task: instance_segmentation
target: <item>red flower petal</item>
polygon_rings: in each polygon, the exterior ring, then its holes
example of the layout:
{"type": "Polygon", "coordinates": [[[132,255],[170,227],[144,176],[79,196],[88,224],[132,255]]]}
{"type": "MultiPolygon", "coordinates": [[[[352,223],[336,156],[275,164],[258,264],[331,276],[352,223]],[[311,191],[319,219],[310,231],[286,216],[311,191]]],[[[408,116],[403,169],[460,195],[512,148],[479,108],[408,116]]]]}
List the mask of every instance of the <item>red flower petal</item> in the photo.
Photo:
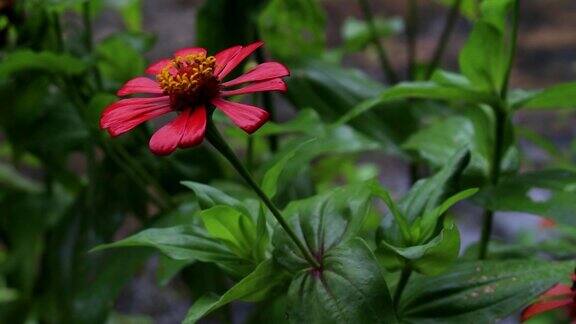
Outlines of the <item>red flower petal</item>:
{"type": "Polygon", "coordinates": [[[216,66],[214,71],[214,75],[218,75],[235,55],[242,49],[242,46],[236,46],[229,48],[222,51],[214,55],[216,60],[216,66]]]}
{"type": "Polygon", "coordinates": [[[108,106],[104,111],[100,120],[100,127],[107,130],[113,136],[118,136],[134,128],[144,122],[162,115],[171,112],[170,101],[169,96],[161,96],[163,97],[122,99],[108,106]]]}
{"type": "Polygon", "coordinates": [[[572,299],[570,297],[569,299],[544,302],[538,302],[531,305],[525,309],[522,313],[521,317],[521,321],[526,321],[532,317],[541,313],[551,310],[569,305],[573,303],[572,299]]]}
{"type": "Polygon", "coordinates": [[[221,84],[226,87],[228,86],[232,86],[247,82],[259,81],[277,78],[285,77],[290,74],[289,70],[283,65],[279,63],[275,62],[267,62],[258,65],[246,73],[233,80],[221,84]]]}
{"type": "Polygon", "coordinates": [[[204,106],[200,106],[193,109],[193,110],[190,114],[186,124],[184,132],[178,146],[180,148],[186,148],[190,147],[195,146],[201,143],[204,137],[205,130],[207,121],[206,115],[206,111],[204,106]]]}
{"type": "Polygon", "coordinates": [[[565,285],[561,284],[558,284],[553,287],[544,293],[542,296],[548,297],[551,296],[559,296],[564,295],[571,296],[573,293],[570,286],[565,285]]]}
{"type": "Polygon", "coordinates": [[[235,124],[246,132],[251,134],[263,125],[268,120],[269,114],[264,110],[254,106],[238,103],[227,101],[217,97],[210,102],[226,114],[235,124]]]}
{"type": "Polygon", "coordinates": [[[158,83],[155,81],[145,77],[139,77],[132,79],[125,83],[122,88],[118,90],[117,95],[120,96],[124,96],[132,94],[162,94],[163,92],[158,83]]]}
{"type": "Polygon", "coordinates": [[[286,91],[287,89],[285,82],[278,78],[276,79],[267,80],[253,83],[245,87],[239,89],[231,90],[226,90],[220,92],[224,96],[230,96],[251,93],[269,91],[286,91]]]}
{"type": "Polygon", "coordinates": [[[191,48],[186,48],[179,50],[174,53],[174,57],[182,56],[186,56],[191,54],[202,53],[206,54],[206,50],[203,48],[197,47],[193,47],[191,48]]]}
{"type": "Polygon", "coordinates": [[[185,109],[173,120],[155,132],[149,142],[149,147],[152,152],[157,155],[167,155],[173,152],[177,148],[184,133],[185,132],[191,109],[185,109]]]}
{"type": "Polygon", "coordinates": [[[160,73],[170,62],[170,60],[168,59],[162,59],[160,60],[155,62],[150,65],[145,71],[145,73],[154,75],[160,73]]]}
{"type": "Polygon", "coordinates": [[[223,79],[227,75],[243,61],[247,57],[254,52],[254,51],[264,44],[262,43],[264,42],[258,41],[240,49],[232,58],[230,58],[225,67],[216,75],[219,79],[223,79]]]}

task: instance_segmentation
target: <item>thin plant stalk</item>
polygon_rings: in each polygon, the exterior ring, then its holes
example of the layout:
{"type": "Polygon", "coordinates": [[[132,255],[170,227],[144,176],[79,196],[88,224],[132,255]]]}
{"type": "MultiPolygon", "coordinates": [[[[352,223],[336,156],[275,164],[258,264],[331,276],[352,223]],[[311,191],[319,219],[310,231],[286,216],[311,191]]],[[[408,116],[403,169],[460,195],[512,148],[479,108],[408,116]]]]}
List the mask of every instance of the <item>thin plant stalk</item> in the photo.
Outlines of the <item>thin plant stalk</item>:
{"type": "Polygon", "coordinates": [[[412,273],[411,269],[407,267],[406,267],[402,270],[401,275],[394,294],[393,301],[394,307],[397,309],[399,305],[403,291],[404,291],[412,273]]]}
{"type": "Polygon", "coordinates": [[[372,41],[376,49],[384,75],[390,84],[395,84],[399,82],[399,78],[398,76],[392,67],[389,57],[386,50],[379,40],[379,39],[374,19],[368,0],[358,0],[360,6],[367,23],[371,35],[372,41]]]}
{"type": "Polygon", "coordinates": [[[416,76],[416,67],[417,63],[416,61],[417,57],[416,40],[418,29],[417,0],[408,0],[408,4],[406,20],[407,22],[406,35],[407,43],[406,41],[407,49],[407,80],[414,80],[416,76]]]}
{"type": "Polygon", "coordinates": [[[221,153],[230,163],[238,173],[258,196],[271,212],[277,221],[298,248],[308,263],[314,268],[320,268],[321,266],[318,260],[316,260],[288,224],[285,220],[280,211],[272,201],[262,190],[234,152],[222,137],[213,122],[209,118],[206,131],[206,137],[213,147],[221,153]]]}
{"type": "MultiPolygon", "coordinates": [[[[500,100],[499,104],[494,106],[493,110],[495,114],[495,139],[496,143],[491,168],[490,180],[492,185],[497,185],[499,181],[504,147],[504,141],[506,122],[508,118],[506,104],[508,96],[509,82],[517,50],[517,46],[519,26],[520,6],[520,0],[515,0],[512,15],[512,30],[509,56],[506,70],[500,92],[500,100]]],[[[486,259],[488,254],[488,250],[493,224],[494,212],[490,210],[485,210],[479,248],[479,259],[486,259]]]]}
{"type": "Polygon", "coordinates": [[[430,79],[435,70],[439,67],[446,50],[449,41],[452,34],[458,18],[461,6],[463,1],[461,0],[455,0],[452,5],[445,22],[440,38],[438,42],[431,60],[429,64],[426,72],[425,79],[430,79]]]}
{"type": "MultiPolygon", "coordinates": [[[[90,1],[85,1],[82,5],[82,14],[84,29],[84,44],[87,50],[93,55],[94,49],[94,44],[92,24],[91,15],[91,6],[90,1]]],[[[93,73],[96,83],[98,90],[102,90],[103,86],[102,78],[97,66],[93,66],[93,73]]]]}
{"type": "MultiPolygon", "coordinates": [[[[408,5],[406,18],[407,26],[406,30],[407,72],[407,80],[415,80],[416,76],[417,60],[417,37],[418,29],[417,0],[408,0],[408,5]]],[[[412,185],[419,179],[419,164],[415,161],[411,161],[408,166],[409,170],[409,180],[412,185]]]]}

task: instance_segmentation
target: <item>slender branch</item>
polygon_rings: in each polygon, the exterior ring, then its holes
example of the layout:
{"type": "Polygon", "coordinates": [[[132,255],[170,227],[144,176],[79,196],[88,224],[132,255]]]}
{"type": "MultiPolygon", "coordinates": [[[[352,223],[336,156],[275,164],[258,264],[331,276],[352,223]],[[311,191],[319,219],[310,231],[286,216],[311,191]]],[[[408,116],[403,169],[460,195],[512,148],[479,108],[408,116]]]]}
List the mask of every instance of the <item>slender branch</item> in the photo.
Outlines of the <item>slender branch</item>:
{"type": "Polygon", "coordinates": [[[407,284],[412,273],[411,269],[407,267],[406,267],[402,270],[401,275],[394,294],[393,301],[395,309],[397,309],[399,305],[401,298],[403,292],[406,287],[407,284]]]}
{"type": "MultiPolygon", "coordinates": [[[[515,0],[512,16],[512,29],[510,55],[500,94],[500,102],[492,108],[495,114],[495,139],[496,143],[492,161],[490,179],[492,185],[497,185],[499,181],[504,147],[504,138],[506,130],[507,112],[506,104],[507,100],[510,76],[514,61],[517,49],[517,43],[519,26],[520,0],[515,0]]],[[[485,210],[479,249],[479,259],[484,259],[487,257],[493,222],[494,211],[485,210]]]]}
{"type": "Polygon", "coordinates": [[[280,211],[266,194],[262,190],[253,178],[249,172],[244,166],[230,147],[225,141],[211,120],[209,120],[206,131],[206,137],[213,147],[217,150],[226,158],[239,174],[260,198],[265,205],[266,205],[280,225],[296,245],[308,263],[314,268],[320,268],[321,266],[319,262],[313,257],[308,249],[304,245],[285,220],[280,211]]]}
{"type": "Polygon", "coordinates": [[[438,42],[432,58],[429,64],[425,77],[428,81],[433,73],[439,66],[441,62],[451,36],[457,21],[457,20],[463,0],[455,0],[454,1],[446,19],[440,38],[438,42]]]}
{"type": "Polygon", "coordinates": [[[416,41],[418,29],[417,1],[418,0],[408,0],[408,4],[406,20],[407,24],[406,33],[407,43],[406,41],[407,49],[407,76],[408,80],[414,80],[416,76],[416,61],[417,57],[416,50],[416,41]]]}
{"type": "Polygon", "coordinates": [[[385,49],[381,43],[380,43],[374,19],[368,0],[358,0],[360,6],[362,10],[368,26],[371,35],[372,41],[377,51],[382,69],[389,83],[394,84],[398,83],[399,79],[390,62],[389,57],[385,49]]]}

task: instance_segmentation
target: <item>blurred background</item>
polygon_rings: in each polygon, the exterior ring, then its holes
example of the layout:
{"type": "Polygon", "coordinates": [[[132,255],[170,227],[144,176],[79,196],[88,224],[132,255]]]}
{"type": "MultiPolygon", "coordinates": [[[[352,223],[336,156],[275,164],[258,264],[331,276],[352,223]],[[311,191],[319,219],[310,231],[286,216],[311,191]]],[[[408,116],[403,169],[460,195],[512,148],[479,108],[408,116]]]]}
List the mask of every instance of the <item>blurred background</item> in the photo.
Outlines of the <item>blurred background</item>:
{"type": "MultiPolygon", "coordinates": [[[[574,80],[576,73],[576,2],[571,0],[523,1],[518,54],[511,81],[514,87],[531,89],[542,88],[556,83],[574,80]]],[[[155,1],[143,0],[144,29],[157,35],[158,42],[147,56],[152,60],[167,56],[175,49],[196,44],[195,19],[202,1],[172,0],[155,1]]],[[[182,296],[176,284],[160,290],[154,285],[153,272],[145,273],[126,289],[117,306],[122,312],[149,314],[161,323],[169,323],[183,317],[188,307],[188,296],[182,296]]],[[[576,135],[576,116],[572,111],[560,112],[539,112],[519,113],[516,122],[553,141],[558,146],[568,149],[576,135]]],[[[447,9],[434,1],[419,0],[417,54],[422,61],[428,59],[433,53],[438,37],[442,30],[447,9]]],[[[321,4],[326,12],[326,36],[329,47],[341,46],[344,42],[343,27],[346,21],[352,18],[363,20],[362,12],[356,1],[344,0],[321,0],[321,4]]],[[[397,156],[368,156],[367,160],[377,160],[382,171],[381,181],[398,194],[405,192],[410,184],[406,163],[397,156]]],[[[524,229],[536,227],[540,219],[534,216],[507,213],[505,219],[497,217],[496,235],[501,237],[512,236],[524,229]]],[[[362,53],[346,55],[343,62],[348,67],[357,68],[379,80],[384,80],[375,49],[368,49],[362,53]]],[[[471,24],[461,17],[449,44],[444,63],[448,69],[457,70],[457,56],[471,28],[471,24]]],[[[472,206],[464,206],[459,223],[465,245],[479,239],[480,209],[472,206]]],[[[406,14],[406,0],[370,0],[375,16],[401,20],[406,14]]],[[[393,65],[399,71],[405,71],[407,67],[405,37],[401,32],[385,41],[393,65]]],[[[529,155],[530,165],[525,165],[525,169],[539,169],[550,163],[550,155],[527,140],[521,143],[529,155]]],[[[111,11],[96,21],[96,36],[102,38],[122,26],[122,21],[111,11]]],[[[287,104],[280,112],[281,119],[288,120],[293,114],[287,104]]]]}
{"type": "MultiPolygon", "coordinates": [[[[522,10],[518,54],[512,75],[512,86],[529,89],[542,88],[556,83],[574,80],[576,75],[576,0],[527,0],[522,2],[522,10]]],[[[138,322],[177,323],[184,317],[192,301],[185,285],[177,279],[162,287],[157,286],[155,272],[158,260],[154,257],[122,291],[114,307],[121,314],[143,314],[141,318],[131,320],[138,322]]],[[[193,46],[197,43],[197,16],[204,1],[196,0],[142,0],[142,30],[156,36],[156,44],[144,55],[149,62],[168,56],[176,49],[193,46]]],[[[549,112],[536,111],[519,113],[515,122],[550,140],[571,157],[576,151],[576,144],[573,140],[576,136],[576,115],[571,111],[549,112]]],[[[384,40],[394,67],[397,71],[407,71],[406,41],[402,26],[402,20],[407,14],[405,0],[370,0],[374,15],[392,21],[396,31],[384,40]]],[[[432,0],[418,0],[417,57],[424,61],[430,58],[443,27],[447,8],[432,0]]],[[[346,25],[354,20],[363,20],[362,12],[356,1],[346,0],[320,0],[320,4],[325,12],[326,22],[325,36],[329,48],[340,48],[345,41],[346,25]]],[[[395,155],[369,154],[360,159],[377,165],[381,173],[381,181],[397,195],[404,193],[410,185],[408,165],[405,160],[395,155]]],[[[342,61],[346,67],[358,69],[377,80],[384,81],[376,51],[371,47],[355,53],[345,53],[342,61]]],[[[494,235],[501,238],[513,237],[525,228],[535,228],[540,221],[537,217],[508,213],[503,217],[498,217],[494,235]]],[[[105,10],[94,19],[94,37],[98,43],[124,27],[125,22],[118,12],[113,10],[105,10]]],[[[471,28],[470,22],[460,16],[448,47],[443,66],[449,70],[457,69],[457,55],[471,28]]],[[[473,206],[458,206],[462,210],[459,222],[465,246],[477,240],[480,209],[473,206]]],[[[554,162],[554,156],[531,141],[522,140],[521,144],[528,159],[522,166],[523,170],[540,169],[554,162]]],[[[278,99],[280,121],[290,120],[295,114],[290,105],[278,99]]],[[[62,17],[64,25],[71,26],[80,24],[80,16],[75,13],[68,13],[62,17]]],[[[233,304],[234,316],[242,317],[246,312],[246,305],[233,304]]],[[[81,171],[85,167],[80,159],[72,159],[73,167],[81,171]]],[[[7,11],[12,1],[0,0],[0,10],[7,11]]],[[[116,237],[133,230],[129,221],[116,237]]],[[[4,103],[0,103],[0,110],[9,109],[4,103]]],[[[37,178],[41,176],[30,171],[29,176],[37,178]]],[[[221,21],[212,21],[215,26],[221,21]]],[[[200,269],[196,274],[203,274],[200,269]]]]}

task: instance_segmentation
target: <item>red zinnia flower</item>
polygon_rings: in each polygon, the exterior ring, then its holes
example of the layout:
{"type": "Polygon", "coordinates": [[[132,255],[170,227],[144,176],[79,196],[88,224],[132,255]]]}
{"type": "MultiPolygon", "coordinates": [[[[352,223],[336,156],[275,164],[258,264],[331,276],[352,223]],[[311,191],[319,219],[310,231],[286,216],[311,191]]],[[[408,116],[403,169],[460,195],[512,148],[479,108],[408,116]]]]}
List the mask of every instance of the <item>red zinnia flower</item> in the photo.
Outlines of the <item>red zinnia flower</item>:
{"type": "Polygon", "coordinates": [[[275,62],[268,62],[258,65],[246,73],[232,80],[224,81],[225,77],[245,59],[264,43],[257,42],[246,46],[235,46],[222,51],[213,56],[208,56],[204,48],[188,48],[177,51],[172,59],[163,59],[151,65],[146,69],[146,73],[156,76],[156,80],[145,77],[137,77],[127,82],[118,92],[118,96],[141,94],[148,95],[144,97],[122,99],[108,106],[103,112],[100,122],[101,129],[107,129],[112,136],[117,136],[129,131],[142,123],[173,111],[178,113],[177,117],[154,133],[148,144],[152,152],[158,155],[166,155],[171,153],[177,148],[188,148],[199,144],[203,141],[207,120],[207,109],[212,106],[216,107],[231,119],[233,123],[248,133],[253,133],[268,120],[268,112],[255,106],[228,101],[223,98],[236,95],[268,91],[286,91],[286,85],[281,78],[289,75],[288,69],[282,64],[275,62]]]}
{"type": "Polygon", "coordinates": [[[568,313],[571,319],[571,324],[576,324],[576,270],[572,277],[573,282],[572,286],[560,284],[556,285],[544,293],[539,300],[522,311],[521,321],[526,321],[535,315],[555,309],[565,309],[568,313]]]}

